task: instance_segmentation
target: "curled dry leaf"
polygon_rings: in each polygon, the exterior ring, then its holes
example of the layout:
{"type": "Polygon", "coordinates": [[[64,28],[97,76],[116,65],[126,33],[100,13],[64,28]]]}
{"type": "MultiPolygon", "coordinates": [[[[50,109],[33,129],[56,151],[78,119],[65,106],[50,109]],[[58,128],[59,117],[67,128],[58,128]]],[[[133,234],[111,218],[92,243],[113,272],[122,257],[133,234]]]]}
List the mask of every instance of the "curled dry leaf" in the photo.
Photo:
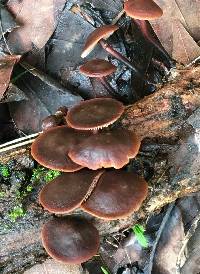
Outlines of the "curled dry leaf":
{"type": "Polygon", "coordinates": [[[180,0],[169,0],[167,1],[159,0],[154,1],[163,9],[163,16],[157,20],[151,22],[151,24],[160,41],[169,54],[176,60],[181,63],[188,64],[200,55],[200,48],[197,43],[200,39],[200,5],[199,0],[186,0],[188,1],[180,0]]]}
{"type": "Polygon", "coordinates": [[[20,27],[11,32],[8,37],[8,44],[10,48],[14,53],[18,53],[22,54],[28,51],[32,50],[33,45],[40,49],[44,46],[54,31],[57,24],[59,13],[63,8],[66,1],[64,0],[55,0],[57,1],[49,0],[39,0],[34,1],[24,0],[9,0],[7,4],[8,10],[14,15],[16,20],[20,25],[20,27]]]}
{"type": "Polygon", "coordinates": [[[21,56],[15,55],[11,56],[6,56],[0,57],[0,100],[2,99],[7,88],[9,84],[10,80],[10,79],[14,65],[19,61],[20,57],[21,56]]]}

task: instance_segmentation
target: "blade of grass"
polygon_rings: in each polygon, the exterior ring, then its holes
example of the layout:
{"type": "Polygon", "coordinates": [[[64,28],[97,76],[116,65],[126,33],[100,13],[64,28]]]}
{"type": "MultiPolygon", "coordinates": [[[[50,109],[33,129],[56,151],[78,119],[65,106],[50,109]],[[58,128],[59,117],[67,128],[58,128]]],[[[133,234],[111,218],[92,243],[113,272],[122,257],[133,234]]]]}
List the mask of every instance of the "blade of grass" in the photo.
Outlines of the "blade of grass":
{"type": "Polygon", "coordinates": [[[105,274],[111,274],[103,267],[101,267],[102,273],[105,274]]]}

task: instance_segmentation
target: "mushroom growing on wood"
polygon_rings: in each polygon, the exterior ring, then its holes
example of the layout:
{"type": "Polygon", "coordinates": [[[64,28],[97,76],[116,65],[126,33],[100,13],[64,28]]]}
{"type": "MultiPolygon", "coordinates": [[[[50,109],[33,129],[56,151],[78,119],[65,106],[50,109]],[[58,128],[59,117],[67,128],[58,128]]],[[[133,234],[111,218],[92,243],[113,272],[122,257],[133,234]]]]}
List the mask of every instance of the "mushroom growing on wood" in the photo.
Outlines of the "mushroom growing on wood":
{"type": "Polygon", "coordinates": [[[95,130],[101,128],[106,127],[118,120],[124,111],[124,107],[122,103],[114,99],[110,98],[97,98],[88,100],[82,102],[75,106],[69,109],[68,114],[67,112],[66,120],[70,127],[81,130],[95,130]]]}
{"type": "Polygon", "coordinates": [[[90,197],[80,206],[83,210],[99,218],[110,220],[120,219],[126,217],[139,209],[143,201],[146,197],[148,192],[148,186],[145,180],[136,174],[132,172],[118,171],[110,171],[103,173],[98,182],[90,197]]]}
{"type": "Polygon", "coordinates": [[[43,133],[39,135],[33,143],[31,147],[31,153],[33,157],[37,162],[46,167],[52,169],[67,172],[71,172],[76,171],[81,169],[82,167],[73,162],[67,155],[69,150],[75,145],[85,138],[89,137],[91,135],[89,132],[81,131],[77,131],[71,128],[64,126],[59,126],[47,130],[43,133]]]}
{"type": "Polygon", "coordinates": [[[168,60],[171,60],[171,57],[169,55],[161,45],[157,41],[152,35],[149,30],[148,28],[148,24],[147,20],[154,20],[159,18],[163,15],[163,11],[162,10],[154,1],[150,0],[129,0],[124,3],[124,10],[128,16],[129,16],[134,19],[134,21],[140,29],[145,38],[152,44],[160,51],[165,55],[168,60]]]}
{"type": "Polygon", "coordinates": [[[69,151],[68,155],[72,161],[80,165],[88,168],[94,170],[102,168],[108,168],[113,167],[117,169],[121,168],[128,163],[130,158],[134,158],[138,153],[141,141],[134,133],[126,129],[120,130],[115,129],[107,132],[101,132],[95,135],[92,135],[75,146],[69,151]]]}
{"type": "Polygon", "coordinates": [[[97,182],[103,171],[92,171],[84,169],[74,173],[64,173],[44,186],[40,193],[39,197],[39,201],[43,207],[51,213],[62,214],[68,213],[72,211],[81,205],[81,204],[91,192],[95,186],[97,182]]]}
{"type": "Polygon", "coordinates": [[[122,62],[131,69],[141,76],[139,70],[125,57],[111,47],[104,39],[106,39],[110,37],[115,31],[119,29],[119,27],[115,25],[104,25],[95,29],[88,37],[85,44],[83,51],[81,55],[82,58],[86,57],[95,47],[99,42],[103,48],[110,54],[117,59],[122,62]]]}
{"type": "Polygon", "coordinates": [[[117,95],[115,91],[107,81],[105,77],[111,74],[116,71],[116,67],[108,61],[100,59],[93,59],[80,66],[80,72],[86,76],[91,77],[98,78],[102,84],[108,91],[112,97],[116,97],[117,95]]]}
{"type": "Polygon", "coordinates": [[[80,264],[88,260],[96,254],[98,250],[99,246],[99,234],[97,230],[90,222],[80,218],[76,217],[67,217],[63,218],[55,218],[49,221],[43,226],[41,236],[43,245],[48,254],[54,259],[63,263],[74,264],[80,264]]]}

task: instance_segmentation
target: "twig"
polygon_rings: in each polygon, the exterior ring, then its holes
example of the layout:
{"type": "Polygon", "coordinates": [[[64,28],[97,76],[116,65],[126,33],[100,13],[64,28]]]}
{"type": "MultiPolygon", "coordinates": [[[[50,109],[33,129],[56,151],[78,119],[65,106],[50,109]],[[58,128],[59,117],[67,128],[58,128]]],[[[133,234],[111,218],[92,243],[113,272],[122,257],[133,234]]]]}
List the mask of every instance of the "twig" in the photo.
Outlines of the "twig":
{"type": "Polygon", "coordinates": [[[4,147],[6,147],[13,144],[17,143],[21,143],[19,142],[24,141],[31,138],[38,136],[40,132],[39,132],[37,133],[36,133],[22,137],[16,139],[5,143],[0,145],[0,149],[4,147]]]}
{"type": "Polygon", "coordinates": [[[173,208],[174,208],[175,202],[171,203],[168,207],[166,212],[159,229],[151,252],[148,266],[147,273],[147,274],[151,274],[152,272],[154,258],[157,246],[161,236],[164,228],[173,208]]]}
{"type": "Polygon", "coordinates": [[[1,145],[0,146],[0,153],[4,152],[17,148],[24,146],[28,144],[31,144],[40,133],[39,131],[38,133],[36,133],[23,137],[10,141],[1,145]]]}
{"type": "Polygon", "coordinates": [[[34,143],[32,142],[36,139],[32,139],[18,144],[11,145],[11,146],[0,149],[0,153],[4,152],[17,148],[24,146],[28,144],[34,143]]]}
{"type": "Polygon", "coordinates": [[[181,256],[185,249],[188,242],[195,232],[199,222],[200,218],[200,211],[197,216],[194,219],[192,223],[190,228],[186,234],[183,241],[182,242],[182,246],[178,255],[176,263],[176,274],[180,274],[181,272],[180,266],[181,264],[181,256]]]}

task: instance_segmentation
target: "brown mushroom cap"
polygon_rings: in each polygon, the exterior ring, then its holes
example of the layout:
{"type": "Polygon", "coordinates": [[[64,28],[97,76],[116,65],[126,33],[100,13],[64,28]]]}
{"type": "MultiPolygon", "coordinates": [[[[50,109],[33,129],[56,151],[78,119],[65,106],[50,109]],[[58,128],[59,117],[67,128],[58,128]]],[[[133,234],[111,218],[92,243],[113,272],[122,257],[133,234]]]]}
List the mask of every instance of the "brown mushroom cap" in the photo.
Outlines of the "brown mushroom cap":
{"type": "Polygon", "coordinates": [[[162,10],[154,1],[150,0],[129,0],[124,3],[124,9],[127,15],[135,19],[146,20],[153,20],[158,18],[162,16],[163,15],[163,11],[162,10]]]}
{"type": "Polygon", "coordinates": [[[75,173],[65,173],[59,176],[55,179],[43,187],[40,193],[39,197],[39,201],[45,209],[46,209],[50,212],[60,214],[67,213],[71,211],[80,206],[90,190],[91,187],[93,187],[93,181],[97,181],[98,177],[102,174],[102,171],[92,171],[84,169],[75,173]]]}
{"type": "Polygon", "coordinates": [[[66,119],[67,122],[70,127],[83,130],[87,130],[100,128],[105,127],[115,122],[121,116],[124,111],[124,107],[122,103],[114,99],[110,98],[97,98],[89,100],[80,103],[69,110],[67,114],[66,119]]]}
{"type": "Polygon", "coordinates": [[[122,218],[126,217],[139,209],[143,201],[146,197],[148,192],[148,186],[145,180],[132,172],[129,173],[124,171],[108,171],[103,174],[100,178],[96,187],[87,201],[82,204],[81,208],[85,211],[96,217],[111,220],[122,218]]]}
{"type": "Polygon", "coordinates": [[[103,26],[96,28],[88,37],[85,44],[83,51],[81,55],[82,58],[84,58],[93,50],[96,45],[100,40],[105,38],[105,39],[112,35],[119,27],[115,25],[103,25],[103,26]]]}
{"type": "Polygon", "coordinates": [[[89,222],[83,219],[75,217],[67,217],[63,218],[56,218],[51,220],[44,225],[41,233],[43,245],[48,254],[53,258],[63,263],[75,264],[79,264],[86,261],[96,254],[98,250],[99,246],[99,235],[97,229],[89,222]]]}
{"type": "Polygon", "coordinates": [[[101,168],[106,168],[113,167],[117,169],[121,168],[129,162],[129,158],[134,158],[137,154],[139,150],[140,144],[140,140],[129,130],[124,129],[122,130],[113,130],[108,132],[104,132],[93,135],[89,137],[85,140],[81,142],[75,147],[69,151],[69,156],[72,160],[78,164],[89,168],[95,170],[101,168]]]}
{"type": "Polygon", "coordinates": [[[66,172],[70,172],[79,170],[83,167],[73,162],[68,156],[68,152],[71,148],[82,140],[90,135],[88,132],[82,131],[77,131],[71,128],[67,128],[66,126],[59,126],[47,130],[36,138],[31,147],[31,153],[33,157],[37,162],[46,167],[52,169],[66,172]]]}
{"type": "Polygon", "coordinates": [[[101,59],[94,59],[87,62],[81,66],[80,67],[80,72],[85,75],[89,77],[104,77],[109,75],[116,71],[116,66],[115,66],[109,62],[105,60],[101,59]]]}

